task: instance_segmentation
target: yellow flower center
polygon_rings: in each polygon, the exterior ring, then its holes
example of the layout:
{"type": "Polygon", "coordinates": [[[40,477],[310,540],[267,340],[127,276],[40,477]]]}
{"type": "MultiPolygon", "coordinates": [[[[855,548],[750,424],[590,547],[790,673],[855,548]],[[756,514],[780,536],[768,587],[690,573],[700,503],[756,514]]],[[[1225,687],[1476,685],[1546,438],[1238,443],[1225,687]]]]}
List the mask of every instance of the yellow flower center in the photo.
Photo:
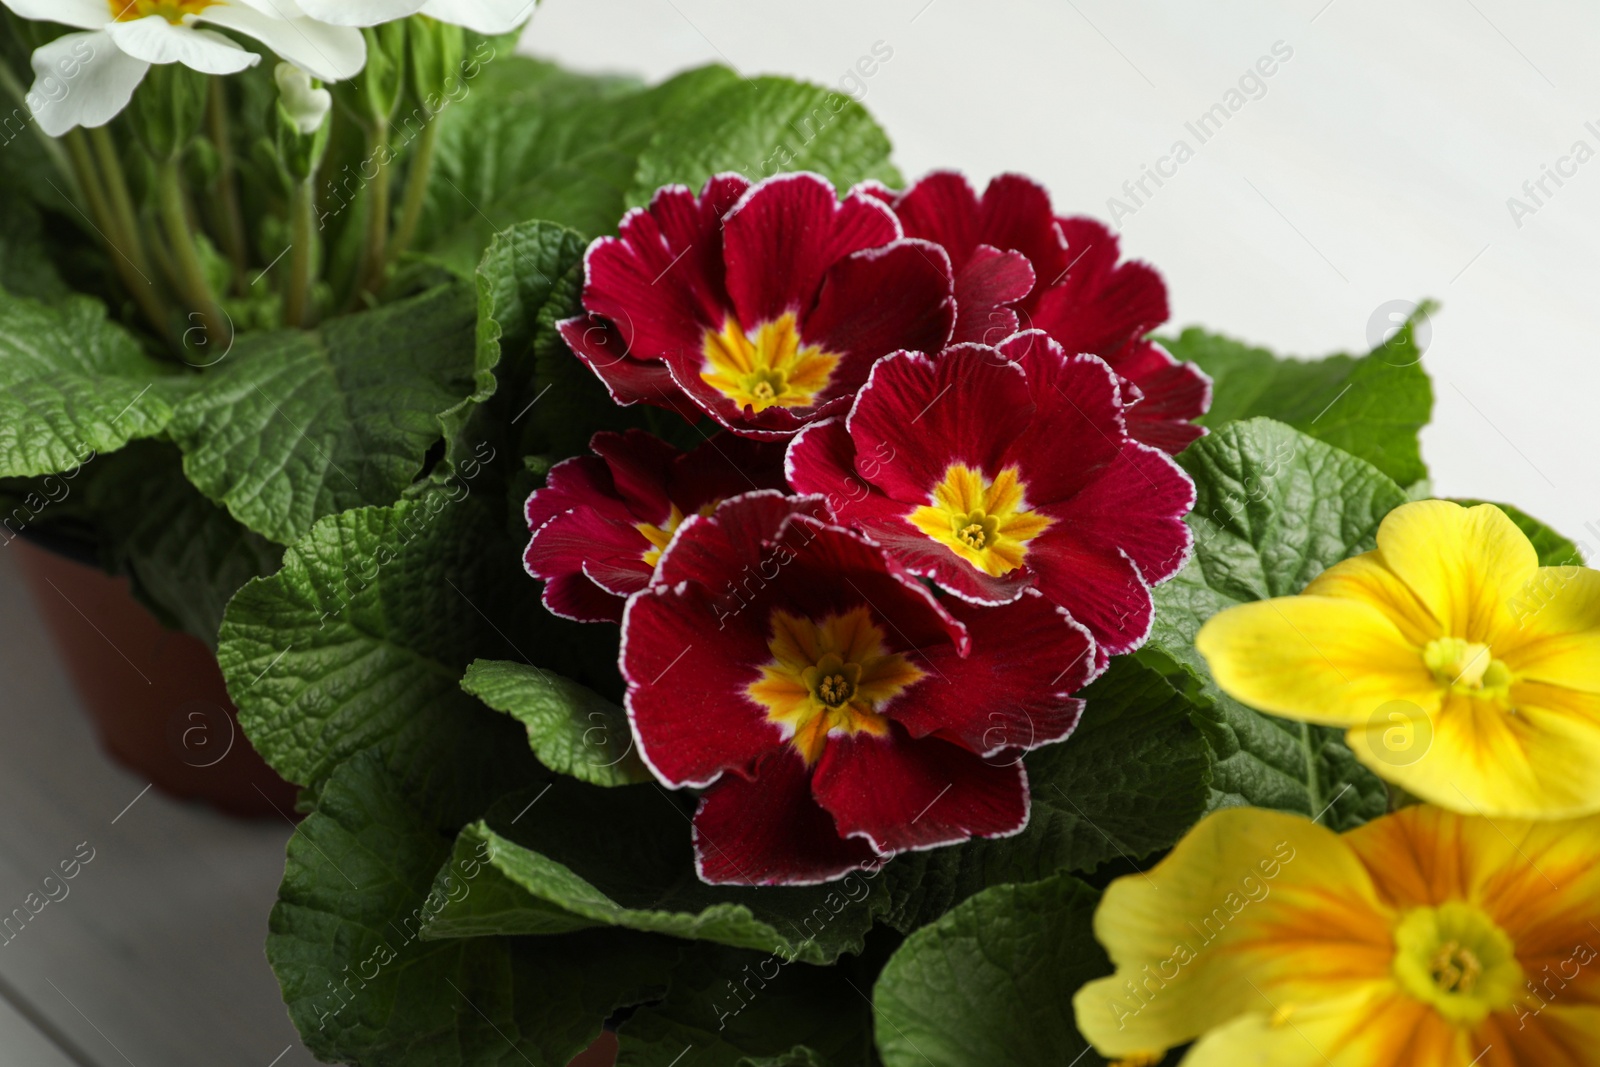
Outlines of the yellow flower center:
{"type": "MultiPolygon", "coordinates": [[[[668,518],[662,527],[644,523],[635,524],[635,529],[647,539],[652,547],[642,554],[642,558],[649,566],[654,567],[658,564],[663,552],[686,517],[676,504],[672,504],[668,518]]],[[[700,507],[696,513],[704,517],[712,514],[722,500],[716,499],[700,507]]]]}
{"type": "Polygon", "coordinates": [[[1445,1018],[1455,1023],[1477,1024],[1491,1012],[1509,1007],[1525,979],[1510,937],[1480,909],[1463,901],[1449,901],[1435,908],[1418,908],[1406,914],[1395,930],[1394,973],[1399,984],[1408,994],[1434,1007],[1445,1018]]]}
{"type": "Polygon", "coordinates": [[[761,667],[761,678],[747,687],[747,694],[763,709],[769,721],[777,724],[809,766],[820,758],[828,737],[861,733],[883,736],[888,732],[888,722],[881,712],[881,707],[925,676],[923,671],[900,653],[889,651],[868,607],[864,606],[816,621],[775,609],[771,618],[770,661],[761,667]]]}
{"type": "Polygon", "coordinates": [[[1458,638],[1446,637],[1433,640],[1423,650],[1424,662],[1439,683],[1462,695],[1489,698],[1502,698],[1507,696],[1512,679],[1509,669],[1502,661],[1494,658],[1488,645],[1471,642],[1458,638]]]}
{"type": "Polygon", "coordinates": [[[216,4],[219,0],[109,0],[113,18],[118,21],[131,21],[157,14],[176,26],[182,24],[186,16],[198,15],[208,8],[216,4]]]}
{"type": "Polygon", "coordinates": [[[1017,467],[1003,468],[992,482],[980,471],[958,463],[950,466],[930,494],[931,504],[916,507],[907,519],[926,535],[952,549],[959,556],[990,576],[1000,576],[1023,565],[1028,543],[1055,522],[1029,509],[1017,467]]]}
{"type": "Polygon", "coordinates": [[[707,331],[703,344],[704,363],[701,379],[740,406],[758,413],[772,406],[804,408],[814,406],[817,396],[826,389],[841,356],[801,343],[795,315],[788,311],[775,320],[761,324],[751,336],[731,316],[725,320],[721,332],[707,331]]]}

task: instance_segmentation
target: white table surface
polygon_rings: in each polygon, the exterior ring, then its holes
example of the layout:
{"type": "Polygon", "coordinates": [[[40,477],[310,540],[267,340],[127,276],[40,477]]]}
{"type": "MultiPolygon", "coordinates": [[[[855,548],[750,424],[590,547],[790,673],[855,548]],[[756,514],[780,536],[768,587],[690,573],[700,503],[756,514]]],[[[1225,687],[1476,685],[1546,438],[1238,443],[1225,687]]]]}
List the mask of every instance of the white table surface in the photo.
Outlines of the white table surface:
{"type": "MultiPolygon", "coordinates": [[[[1600,153],[1600,63],[1600,10],[1574,2],[1306,0],[1284,3],[1025,0],[546,0],[524,48],[582,69],[632,71],[654,79],[708,61],[727,61],[744,73],[788,73],[835,85],[876,43],[894,52],[865,83],[865,101],[892,135],[905,173],[956,165],[979,179],[1017,169],[1045,181],[1062,209],[1109,216],[1107,200],[1188,134],[1185,128],[1279,40],[1294,52],[1246,105],[1121,226],[1126,252],[1155,263],[1169,279],[1176,325],[1196,323],[1301,356],[1364,349],[1373,311],[1393,299],[1440,298],[1425,364],[1436,380],[1437,410],[1423,444],[1439,493],[1509,500],[1600,548],[1599,364],[1589,351],[1600,330],[1600,158],[1587,163],[1518,227],[1505,202],[1582,139],[1600,153]]],[[[238,822],[162,797],[103,757],[4,552],[0,556],[0,677],[7,679],[0,717],[4,818],[0,822],[0,912],[17,905],[82,840],[97,850],[62,902],[51,905],[0,953],[0,1062],[19,1067],[300,1067],[313,1062],[296,1041],[260,949],[289,831],[283,824],[238,822]]]]}

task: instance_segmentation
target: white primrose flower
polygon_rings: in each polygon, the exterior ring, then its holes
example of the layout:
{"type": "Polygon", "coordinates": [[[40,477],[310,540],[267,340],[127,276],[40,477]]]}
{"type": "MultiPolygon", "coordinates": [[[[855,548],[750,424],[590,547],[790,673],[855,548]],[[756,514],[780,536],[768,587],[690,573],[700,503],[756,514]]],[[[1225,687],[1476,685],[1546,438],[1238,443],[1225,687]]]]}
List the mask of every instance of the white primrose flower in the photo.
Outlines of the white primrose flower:
{"type": "Polygon", "coordinates": [[[204,74],[234,74],[256,64],[260,57],[202,23],[230,30],[255,39],[324,82],[354,77],[366,63],[366,45],[360,31],[347,25],[331,25],[306,16],[295,0],[0,0],[21,18],[62,23],[87,32],[69,33],[37,49],[31,58],[36,80],[27,100],[44,133],[57,138],[75,127],[100,127],[124,109],[152,64],[181,63],[204,74]]]}
{"type": "Polygon", "coordinates": [[[496,35],[515,29],[531,16],[538,0],[299,0],[299,5],[307,15],[330,24],[349,26],[370,26],[418,14],[429,16],[439,21],[462,26],[479,34],[496,35]]]}

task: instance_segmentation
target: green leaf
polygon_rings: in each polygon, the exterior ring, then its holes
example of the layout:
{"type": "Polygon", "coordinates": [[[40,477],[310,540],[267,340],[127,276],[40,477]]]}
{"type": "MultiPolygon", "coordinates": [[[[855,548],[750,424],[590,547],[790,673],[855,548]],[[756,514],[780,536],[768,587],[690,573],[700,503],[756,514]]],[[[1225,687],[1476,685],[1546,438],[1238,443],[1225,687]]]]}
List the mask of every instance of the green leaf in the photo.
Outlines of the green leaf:
{"type": "Polygon", "coordinates": [[[1089,872],[1110,861],[1132,863],[1173,845],[1205,812],[1210,798],[1211,758],[1207,744],[1193,720],[1197,708],[1156,671],[1125,655],[1112,660],[1108,672],[1081,693],[1088,701],[1079,726],[1066,741],[1042,747],[1026,756],[1032,806],[1028,826],[1020,835],[902,856],[886,869],[885,879],[896,890],[896,911],[889,919],[902,930],[914,929],[982,889],[999,883],[1043,880],[1063,870],[1089,872]]]}
{"type": "Polygon", "coordinates": [[[659,187],[677,182],[698,190],[708,178],[719,172],[736,171],[755,181],[785,171],[814,171],[829,179],[842,190],[869,178],[898,186],[901,177],[889,161],[891,146],[886,135],[863,107],[837,91],[776,76],[733,81],[691,106],[669,114],[639,158],[638,170],[627,198],[631,206],[645,205],[659,187]]]}
{"type": "Polygon", "coordinates": [[[707,950],[692,955],[674,970],[670,993],[662,1003],[641,1007],[619,1029],[621,1044],[617,1067],[679,1067],[690,1059],[705,1067],[867,1067],[872,1061],[871,1007],[864,994],[868,982],[851,978],[847,961],[828,969],[785,963],[782,958],[728,950],[707,950]]]}
{"type": "Polygon", "coordinates": [[[1216,612],[1238,603],[1297,594],[1327,566],[1373,548],[1381,518],[1406,499],[1397,485],[1366,462],[1269,419],[1258,418],[1226,425],[1184,451],[1179,461],[1195,480],[1198,500],[1188,520],[1196,538],[1195,556],[1173,580],[1155,589],[1157,615],[1149,643],[1138,657],[1163,672],[1203,708],[1201,722],[1215,753],[1213,806],[1249,804],[1323,817],[1330,826],[1342,830],[1384,812],[1386,790],[1377,778],[1356,763],[1337,729],[1293,722],[1256,712],[1220,692],[1192,641],[1202,624],[1216,612]]]}
{"type": "Polygon", "coordinates": [[[183,478],[180,453],[168,442],[137,442],[91,466],[86,497],[95,520],[102,560],[110,571],[127,575],[137,596],[168,624],[191,634],[215,647],[227,601],[249,580],[275,572],[281,563],[283,548],[246,529],[183,478]]]}
{"type": "Polygon", "coordinates": [[[971,898],[934,923],[912,934],[887,962],[874,990],[877,1042],[885,1067],[1051,1067],[1104,1064],[1075,1029],[1071,999],[1080,985],[1111,972],[1109,961],[1093,936],[1091,922],[1098,894],[1066,875],[1033,884],[995,886],[971,898]]]}
{"type": "Polygon", "coordinates": [[[1200,422],[1215,429],[1232,421],[1264,416],[1273,418],[1369,462],[1404,487],[1428,475],[1420,454],[1419,431],[1431,418],[1433,396],[1431,383],[1416,355],[1412,338],[1415,324],[1432,307],[1426,304],[1392,339],[1365,356],[1335,355],[1317,360],[1280,359],[1267,351],[1192,327],[1165,343],[1176,358],[1195,362],[1214,379],[1214,396],[1211,410],[1200,422]]]}
{"type": "MultiPolygon", "coordinates": [[[[39,209],[13,192],[5,211],[0,213],[0,287],[14,295],[52,301],[67,295],[73,291],[62,279],[51,257],[51,250],[39,209]]],[[[0,149],[10,150],[11,144],[0,141],[0,149]]]]}
{"type": "Polygon", "coordinates": [[[0,291],[0,477],[26,477],[72,469],[96,455],[116,451],[129,441],[161,434],[173,417],[173,404],[188,381],[176,376],[176,368],[147,357],[131,334],[107,319],[103,305],[88,297],[73,297],[51,305],[0,291]]]}
{"type": "Polygon", "coordinates": [[[602,787],[650,781],[650,774],[636,753],[626,713],[617,705],[573,681],[526,663],[480,660],[470,666],[460,686],[493,709],[507,713],[525,725],[534,754],[547,768],[602,787]]]}
{"type": "Polygon", "coordinates": [[[245,730],[268,763],[291,781],[317,788],[341,761],[374,744],[407,781],[430,780],[448,772],[459,776],[452,788],[440,790],[453,801],[457,825],[481,812],[492,799],[539,775],[522,730],[512,719],[490,712],[458,686],[467,664],[481,656],[520,657],[519,647],[537,647],[544,618],[514,547],[504,541],[499,508],[465,478],[390,508],[361,508],[324,519],[287,551],[278,574],[251,582],[231,601],[223,624],[218,656],[245,730]],[[462,767],[441,754],[481,741],[494,756],[480,768],[462,767]]]}
{"type": "Polygon", "coordinates": [[[350,508],[393,503],[422,472],[424,456],[445,430],[440,415],[472,392],[474,310],[468,286],[448,286],[388,307],[332,320],[318,330],[246,335],[180,408],[170,431],[185,453],[185,472],[194,484],[251,529],[285,545],[308,531],[318,519],[350,508]]]}
{"type": "Polygon", "coordinates": [[[408,788],[385,771],[376,753],[365,753],[339,768],[289,844],[284,878],[269,923],[266,949],[290,1014],[307,1046],[321,1060],[371,1067],[506,1067],[513,1063],[563,1067],[600,1034],[602,1022],[617,1008],[658,998],[665,992],[676,947],[661,940],[598,930],[557,938],[425,941],[417,934],[428,918],[451,894],[470,900],[478,891],[485,867],[472,861],[450,868],[451,883],[438,895],[429,895],[437,872],[450,858],[450,844],[408,801],[408,788]]]}
{"type": "Polygon", "coordinates": [[[494,234],[525,220],[545,218],[591,236],[613,231],[625,210],[623,195],[632,183],[639,154],[665,118],[681,113],[710,91],[739,81],[734,73],[718,66],[688,72],[645,91],[626,81],[576,75],[525,57],[504,57],[484,66],[481,74],[470,82],[467,96],[441,113],[434,167],[417,246],[465,276],[471,274],[494,234]]]}
{"type": "Polygon", "coordinates": [[[1577,543],[1557,532],[1540,520],[1509,504],[1454,497],[1454,502],[1469,507],[1484,503],[1492,503],[1503,511],[1531,541],[1538,556],[1540,566],[1584,566],[1584,555],[1577,543]]]}
{"type": "Polygon", "coordinates": [[[547,934],[601,926],[613,926],[767,952],[810,963],[831,963],[843,953],[860,951],[865,934],[888,903],[874,871],[855,872],[840,881],[820,886],[753,888],[708,886],[696,877],[691,854],[690,814],[679,797],[650,784],[603,789],[560,779],[547,788],[509,797],[463,832],[456,845],[456,857],[487,854],[495,878],[484,875],[484,891],[445,907],[428,927],[428,937],[547,934]]]}

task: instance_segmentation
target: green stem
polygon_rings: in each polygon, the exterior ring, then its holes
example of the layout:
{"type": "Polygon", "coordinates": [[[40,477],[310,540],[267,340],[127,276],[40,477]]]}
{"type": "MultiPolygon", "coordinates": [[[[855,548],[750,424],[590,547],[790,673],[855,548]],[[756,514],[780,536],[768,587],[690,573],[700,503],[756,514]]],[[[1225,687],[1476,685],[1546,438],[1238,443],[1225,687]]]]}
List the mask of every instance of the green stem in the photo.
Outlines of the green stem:
{"type": "Polygon", "coordinates": [[[438,126],[437,120],[430,120],[423,127],[418,136],[416,151],[406,177],[406,188],[401,211],[401,220],[388,254],[390,263],[397,262],[409,248],[416,235],[420,222],[432,169],[438,126]]]}
{"type": "MultiPolygon", "coordinates": [[[[88,139],[82,130],[74,129],[62,139],[74,173],[77,189],[88,206],[93,223],[107,247],[107,254],[123,285],[138,305],[150,324],[158,334],[166,336],[171,325],[164,305],[148,272],[149,265],[133,219],[118,215],[96,167],[88,139]]],[[[120,166],[115,173],[121,179],[120,166]]]]}
{"type": "Polygon", "coordinates": [[[157,181],[159,211],[176,271],[178,285],[185,299],[193,305],[192,314],[198,318],[206,336],[206,343],[224,344],[228,341],[226,320],[207,280],[193,241],[182,183],[181,170],[175,158],[160,163],[157,181]]]}
{"type": "Polygon", "coordinates": [[[149,266],[135,209],[128,189],[115,143],[108,131],[103,126],[90,131],[89,140],[94,149],[99,171],[107,196],[108,206],[117,220],[120,239],[126,242],[130,250],[130,256],[142,271],[147,271],[149,266]]]}
{"type": "Polygon", "coordinates": [[[389,231],[391,208],[391,185],[392,173],[389,166],[389,126],[385,121],[374,129],[369,138],[369,158],[375,162],[377,172],[369,185],[369,209],[362,281],[355,294],[356,303],[367,293],[375,294],[381,289],[387,272],[389,231]]]}
{"type": "Polygon", "coordinates": [[[285,294],[285,320],[289,326],[304,327],[310,325],[310,319],[316,244],[315,176],[311,176],[297,183],[293,193],[291,208],[292,218],[292,241],[290,257],[290,271],[285,294]]]}
{"type": "Polygon", "coordinates": [[[243,296],[247,285],[247,239],[238,192],[236,166],[228,120],[228,107],[224,78],[211,78],[208,105],[208,130],[210,138],[218,154],[218,171],[216,186],[222,243],[232,269],[234,292],[243,296]]]}

